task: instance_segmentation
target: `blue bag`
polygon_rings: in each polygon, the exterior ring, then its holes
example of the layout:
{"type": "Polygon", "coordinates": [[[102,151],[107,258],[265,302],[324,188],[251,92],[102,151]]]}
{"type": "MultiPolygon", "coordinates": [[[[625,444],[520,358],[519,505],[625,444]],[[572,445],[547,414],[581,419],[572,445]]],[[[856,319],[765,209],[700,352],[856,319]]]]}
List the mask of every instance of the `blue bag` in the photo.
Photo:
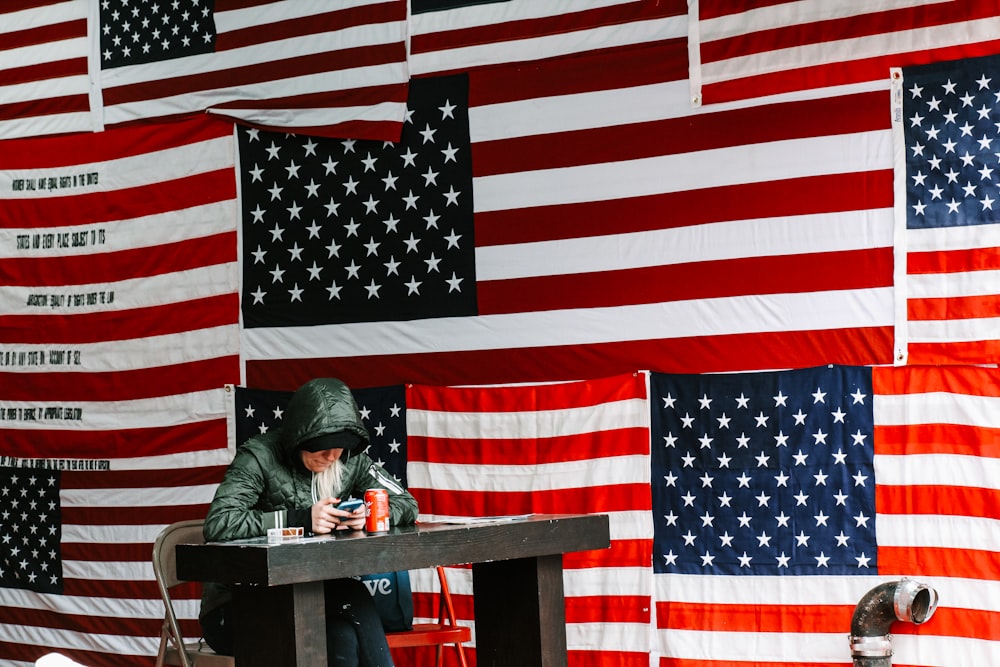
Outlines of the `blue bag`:
{"type": "Polygon", "coordinates": [[[365,585],[372,597],[382,621],[384,629],[388,632],[401,631],[407,631],[412,629],[414,610],[409,572],[405,570],[396,572],[387,572],[365,575],[358,577],[365,585]]]}

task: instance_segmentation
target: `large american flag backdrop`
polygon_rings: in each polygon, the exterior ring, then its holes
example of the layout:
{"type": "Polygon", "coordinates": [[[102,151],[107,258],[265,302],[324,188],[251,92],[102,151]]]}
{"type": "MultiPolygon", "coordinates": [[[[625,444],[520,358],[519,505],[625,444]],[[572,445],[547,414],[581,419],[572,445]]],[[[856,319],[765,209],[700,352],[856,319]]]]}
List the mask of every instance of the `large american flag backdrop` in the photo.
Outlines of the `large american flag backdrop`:
{"type": "MultiPolygon", "coordinates": [[[[201,516],[239,440],[279,423],[288,392],[314,376],[339,376],[356,389],[379,459],[412,488],[426,517],[556,511],[609,513],[613,548],[565,557],[570,664],[729,667],[850,664],[848,621],[858,598],[879,582],[911,575],[937,587],[942,606],[928,624],[894,627],[895,665],[997,663],[996,417],[996,197],[998,68],[997,7],[972,0],[729,3],[670,0],[553,0],[372,2],[216,1],[203,22],[207,2],[162,3],[156,27],[152,3],[33,0],[0,10],[0,430],[0,661],[20,667],[55,649],[95,667],[150,664],[162,615],[149,560],[154,535],[167,522],[201,516]]],[[[470,570],[450,568],[460,616],[473,625],[470,570]]],[[[417,616],[431,616],[434,579],[414,572],[417,616]]],[[[197,589],[179,603],[184,627],[196,636],[197,589]]]]}

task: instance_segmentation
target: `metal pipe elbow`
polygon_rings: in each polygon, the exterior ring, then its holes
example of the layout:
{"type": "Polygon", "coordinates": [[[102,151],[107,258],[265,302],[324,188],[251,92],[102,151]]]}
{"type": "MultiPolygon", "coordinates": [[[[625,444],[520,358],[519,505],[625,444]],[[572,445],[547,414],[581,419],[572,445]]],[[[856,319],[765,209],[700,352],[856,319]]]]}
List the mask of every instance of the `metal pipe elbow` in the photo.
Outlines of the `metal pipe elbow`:
{"type": "Polygon", "coordinates": [[[855,664],[863,664],[858,659],[873,658],[886,658],[892,655],[890,627],[896,620],[920,624],[926,622],[933,615],[938,603],[938,595],[935,589],[910,579],[884,583],[873,588],[863,596],[856,606],[852,619],[850,641],[855,664]]]}

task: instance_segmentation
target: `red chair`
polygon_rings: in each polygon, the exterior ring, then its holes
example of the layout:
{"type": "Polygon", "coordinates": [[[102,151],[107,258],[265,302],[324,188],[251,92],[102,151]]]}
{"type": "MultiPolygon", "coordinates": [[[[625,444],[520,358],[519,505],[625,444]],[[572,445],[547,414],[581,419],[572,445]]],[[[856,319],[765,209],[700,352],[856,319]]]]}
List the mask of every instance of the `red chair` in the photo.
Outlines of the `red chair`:
{"type": "Polygon", "coordinates": [[[439,614],[437,623],[415,623],[411,631],[387,632],[387,638],[390,649],[407,647],[436,646],[437,666],[441,667],[443,660],[443,646],[452,643],[456,648],[461,667],[468,667],[463,645],[464,642],[471,641],[471,627],[457,624],[453,605],[444,567],[439,566],[436,568],[440,584],[440,593],[438,599],[439,614]]]}

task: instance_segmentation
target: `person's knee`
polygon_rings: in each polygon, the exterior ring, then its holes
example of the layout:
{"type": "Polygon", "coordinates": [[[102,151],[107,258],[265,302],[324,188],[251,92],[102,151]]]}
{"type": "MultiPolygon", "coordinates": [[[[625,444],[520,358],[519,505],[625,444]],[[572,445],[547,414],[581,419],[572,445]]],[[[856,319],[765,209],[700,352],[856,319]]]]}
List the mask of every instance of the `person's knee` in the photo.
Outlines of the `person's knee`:
{"type": "Polygon", "coordinates": [[[346,667],[359,665],[359,647],[357,633],[350,622],[339,619],[328,619],[327,628],[327,645],[328,663],[330,667],[339,666],[346,667]]]}

